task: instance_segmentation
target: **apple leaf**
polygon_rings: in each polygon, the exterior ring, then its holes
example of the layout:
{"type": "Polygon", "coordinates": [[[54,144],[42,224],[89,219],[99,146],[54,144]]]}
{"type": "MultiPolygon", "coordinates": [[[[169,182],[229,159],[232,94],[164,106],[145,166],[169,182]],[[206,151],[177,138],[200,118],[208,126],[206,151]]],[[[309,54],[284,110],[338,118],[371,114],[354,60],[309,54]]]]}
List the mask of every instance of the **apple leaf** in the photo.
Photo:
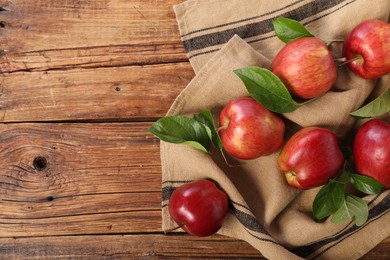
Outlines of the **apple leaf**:
{"type": "Polygon", "coordinates": [[[216,125],[215,124],[214,119],[210,110],[208,109],[205,110],[193,116],[194,119],[208,127],[210,129],[212,138],[212,142],[215,147],[220,150],[223,149],[222,142],[220,137],[216,129],[216,125]]]}
{"type": "Polygon", "coordinates": [[[242,80],[250,95],[254,99],[268,109],[274,112],[279,113],[284,113],[291,112],[297,109],[300,105],[293,100],[292,97],[287,89],[280,79],[270,71],[266,69],[255,66],[251,66],[235,70],[234,69],[234,73],[242,80]]]}
{"type": "Polygon", "coordinates": [[[157,137],[161,140],[166,142],[178,144],[187,144],[192,146],[202,151],[207,152],[210,150],[211,142],[211,137],[212,135],[210,129],[203,124],[194,119],[185,117],[180,115],[176,115],[174,116],[169,116],[161,118],[154,123],[147,131],[151,133],[157,137]]]}
{"type": "Polygon", "coordinates": [[[367,203],[362,199],[353,195],[347,195],[344,201],[339,209],[333,214],[331,219],[332,223],[339,224],[351,219],[353,221],[354,221],[357,226],[360,226],[364,224],[368,218],[368,214],[369,214],[367,203]]]}
{"type": "Polygon", "coordinates": [[[282,41],[286,43],[287,43],[296,39],[306,37],[314,37],[314,35],[309,32],[302,24],[295,20],[287,18],[281,17],[279,17],[272,21],[274,28],[276,36],[282,41]]]}
{"type": "Polygon", "coordinates": [[[345,196],[344,187],[343,183],[337,181],[331,180],[321,188],[317,194],[313,202],[312,208],[314,220],[321,220],[333,214],[340,208],[344,201],[345,196]]]}
{"type": "Polygon", "coordinates": [[[357,189],[362,192],[366,194],[377,194],[381,192],[383,188],[382,184],[376,180],[370,177],[358,174],[349,173],[350,178],[351,182],[355,187],[357,189]]]}
{"type": "Polygon", "coordinates": [[[382,115],[388,112],[390,112],[390,87],[386,90],[382,93],[382,94],[372,101],[361,108],[349,114],[355,117],[366,118],[374,117],[382,115]]]}

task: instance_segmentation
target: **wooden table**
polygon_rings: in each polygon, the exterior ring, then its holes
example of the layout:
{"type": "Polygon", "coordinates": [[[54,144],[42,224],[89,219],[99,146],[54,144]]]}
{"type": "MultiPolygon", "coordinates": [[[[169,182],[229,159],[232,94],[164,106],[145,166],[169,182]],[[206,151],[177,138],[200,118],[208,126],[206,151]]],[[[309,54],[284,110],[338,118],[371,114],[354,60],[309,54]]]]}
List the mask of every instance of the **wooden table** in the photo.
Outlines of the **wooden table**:
{"type": "MultiPolygon", "coordinates": [[[[244,242],[217,235],[202,239],[184,235],[164,235],[161,231],[161,167],[158,140],[144,131],[158,118],[164,116],[174,99],[193,77],[194,73],[183,50],[172,6],[183,1],[177,0],[0,0],[0,121],[0,169],[0,259],[57,257],[70,258],[181,258],[185,257],[204,258],[260,258],[260,253],[244,242]]],[[[366,255],[364,259],[384,259],[390,256],[390,239],[387,239],[366,255]]]]}

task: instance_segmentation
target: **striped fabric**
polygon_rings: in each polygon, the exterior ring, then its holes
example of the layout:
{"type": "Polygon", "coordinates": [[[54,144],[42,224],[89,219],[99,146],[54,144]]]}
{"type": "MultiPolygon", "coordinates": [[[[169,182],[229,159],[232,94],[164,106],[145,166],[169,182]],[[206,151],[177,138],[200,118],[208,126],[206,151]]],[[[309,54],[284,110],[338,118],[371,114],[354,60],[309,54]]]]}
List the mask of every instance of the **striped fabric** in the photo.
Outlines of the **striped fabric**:
{"type": "MultiPolygon", "coordinates": [[[[218,152],[207,154],[185,145],[178,145],[161,142],[162,180],[162,229],[167,230],[177,226],[169,216],[167,207],[170,196],[176,187],[197,179],[210,178],[217,182],[230,197],[230,212],[219,233],[228,236],[247,241],[269,259],[358,259],[390,235],[390,189],[377,195],[365,196],[370,211],[368,221],[358,228],[352,222],[336,225],[328,220],[318,223],[313,220],[311,214],[311,205],[319,188],[302,192],[287,185],[284,177],[276,167],[277,153],[249,161],[241,162],[239,167],[227,167],[218,152]]],[[[238,68],[254,65],[267,68],[279,49],[284,45],[274,34],[271,21],[277,17],[289,17],[300,21],[314,34],[324,40],[342,40],[348,32],[362,20],[374,18],[389,21],[390,1],[386,0],[213,0],[190,0],[174,6],[183,45],[196,74],[194,78],[176,99],[167,114],[171,115],[178,114],[190,116],[208,107],[217,121],[219,112],[226,103],[235,98],[248,95],[242,83],[232,71],[238,68]]],[[[368,97],[375,96],[390,85],[390,74],[377,81],[367,81],[359,78],[344,67],[338,69],[338,79],[331,91],[293,112],[282,115],[292,123],[287,126],[287,135],[292,134],[297,128],[312,125],[324,126],[333,131],[339,138],[348,138],[348,134],[360,123],[349,116],[350,112],[360,107],[368,97]]],[[[332,54],[336,57],[341,57],[341,43],[331,46],[332,54]]]]}
{"type": "Polygon", "coordinates": [[[326,40],[340,40],[356,24],[351,22],[372,18],[387,20],[389,11],[387,9],[389,4],[387,0],[376,0],[374,6],[371,1],[351,0],[277,0],[273,1],[267,0],[229,0],[225,1],[199,0],[197,1],[187,1],[174,7],[177,16],[182,42],[195,71],[199,70],[209,58],[235,35],[245,39],[254,48],[269,58],[273,57],[282,45],[273,32],[272,20],[280,16],[294,19],[300,21],[319,37],[326,40]]]}

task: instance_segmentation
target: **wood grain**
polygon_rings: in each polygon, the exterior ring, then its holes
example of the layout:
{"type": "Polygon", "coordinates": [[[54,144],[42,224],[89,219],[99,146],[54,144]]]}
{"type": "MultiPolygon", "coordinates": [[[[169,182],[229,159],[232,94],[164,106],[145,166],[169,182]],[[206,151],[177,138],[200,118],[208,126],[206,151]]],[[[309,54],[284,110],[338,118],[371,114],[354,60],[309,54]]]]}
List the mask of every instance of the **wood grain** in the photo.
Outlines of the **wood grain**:
{"type": "Polygon", "coordinates": [[[42,238],[34,238],[28,239],[22,238],[12,239],[0,239],[0,258],[5,259],[43,257],[52,258],[50,257],[73,259],[99,259],[103,258],[110,259],[116,258],[125,259],[150,259],[173,258],[183,258],[222,259],[261,259],[259,252],[248,244],[240,241],[217,235],[202,239],[185,235],[167,236],[157,234],[148,236],[142,235],[102,236],[53,237],[48,239],[42,238]]]}
{"type": "MultiPolygon", "coordinates": [[[[40,237],[28,238],[6,238],[0,239],[0,259],[40,258],[73,259],[135,259],[187,258],[216,259],[264,259],[258,251],[245,242],[218,235],[216,235],[206,238],[198,238],[186,235],[171,235],[167,236],[159,234],[144,235],[136,234],[134,235],[115,235],[56,237],[52,237],[44,238],[40,237]]],[[[374,260],[389,259],[390,252],[384,245],[390,243],[390,238],[370,252],[361,258],[361,260],[374,260]]]]}
{"type": "Polygon", "coordinates": [[[64,71],[34,72],[13,73],[0,77],[0,122],[57,121],[92,120],[127,120],[154,119],[164,116],[173,101],[180,92],[193,78],[194,73],[189,63],[178,63],[143,66],[136,66],[113,68],[79,69],[64,71]]]}
{"type": "Polygon", "coordinates": [[[19,71],[38,71],[55,69],[88,68],[168,63],[187,60],[182,47],[172,6],[183,1],[177,0],[134,0],[130,1],[120,0],[77,0],[72,1],[42,0],[14,0],[10,1],[0,0],[0,6],[4,10],[0,12],[0,19],[2,26],[0,30],[0,46],[2,56],[0,60],[0,71],[4,73],[19,71]]]}
{"type": "Polygon", "coordinates": [[[1,163],[0,186],[2,193],[0,204],[0,236],[5,237],[74,234],[118,233],[129,232],[156,232],[161,230],[161,170],[159,154],[159,142],[145,131],[150,123],[63,124],[62,124],[14,124],[0,125],[0,132],[2,148],[0,152],[1,163]],[[37,158],[45,158],[45,163],[37,162],[37,158]]]}
{"type": "MultiPolygon", "coordinates": [[[[0,203],[0,238],[0,257],[14,257],[18,258],[38,256],[79,257],[106,257],[110,256],[123,257],[129,256],[140,257],[228,257],[235,258],[259,257],[260,253],[244,242],[218,236],[205,239],[173,235],[161,236],[161,168],[159,154],[159,141],[144,131],[152,123],[125,123],[28,123],[6,124],[0,125],[0,141],[2,145],[0,152],[0,188],[2,192],[0,203]],[[36,158],[45,158],[45,163],[37,162],[36,158]]],[[[363,259],[372,259],[385,255],[390,243],[388,238],[363,259]]]]}

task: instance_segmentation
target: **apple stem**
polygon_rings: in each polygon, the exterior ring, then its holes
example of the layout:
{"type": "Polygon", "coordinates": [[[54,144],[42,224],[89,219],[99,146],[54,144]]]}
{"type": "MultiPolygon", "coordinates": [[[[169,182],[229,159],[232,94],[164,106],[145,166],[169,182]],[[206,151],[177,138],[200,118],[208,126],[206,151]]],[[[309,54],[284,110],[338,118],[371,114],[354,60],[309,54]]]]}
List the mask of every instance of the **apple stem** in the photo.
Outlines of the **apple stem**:
{"type": "Polygon", "coordinates": [[[347,61],[347,58],[345,57],[341,57],[343,58],[334,59],[335,62],[342,62],[342,63],[347,61]]]}
{"type": "Polygon", "coordinates": [[[330,41],[326,41],[326,45],[329,47],[331,45],[336,42],[344,42],[344,40],[328,40],[330,41]]]}
{"type": "Polygon", "coordinates": [[[343,66],[349,63],[357,60],[362,59],[362,57],[360,56],[355,56],[354,58],[347,60],[347,58],[345,57],[339,59],[335,59],[336,62],[342,62],[337,66],[343,66]]]}
{"type": "Polygon", "coordinates": [[[225,126],[221,126],[217,128],[216,131],[218,133],[223,129],[227,128],[225,126]]]}
{"type": "Polygon", "coordinates": [[[185,227],[185,224],[181,224],[181,225],[175,227],[167,230],[164,230],[164,234],[166,234],[170,232],[172,232],[183,227],[184,225],[185,227]]]}

